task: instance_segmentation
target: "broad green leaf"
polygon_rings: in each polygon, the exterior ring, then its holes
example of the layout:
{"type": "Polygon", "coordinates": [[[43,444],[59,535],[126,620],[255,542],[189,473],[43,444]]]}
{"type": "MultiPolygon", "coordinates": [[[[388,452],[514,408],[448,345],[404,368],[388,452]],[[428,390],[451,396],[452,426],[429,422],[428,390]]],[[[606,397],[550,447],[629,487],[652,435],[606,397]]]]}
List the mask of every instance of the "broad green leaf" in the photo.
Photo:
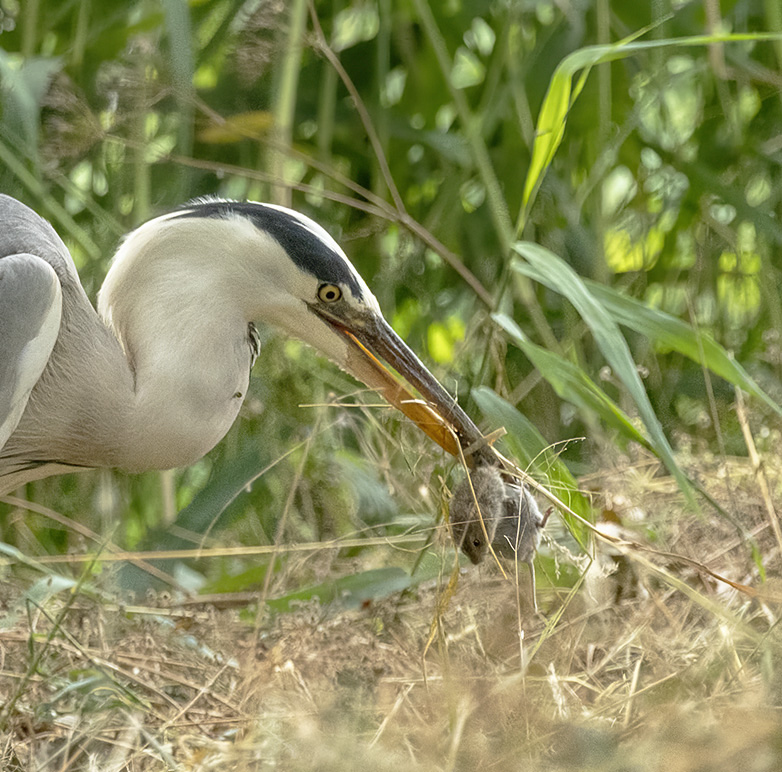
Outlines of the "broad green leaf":
{"type": "Polygon", "coordinates": [[[30,158],[37,157],[37,144],[40,113],[42,103],[53,79],[63,69],[64,61],[58,57],[23,57],[0,49],[0,91],[3,97],[2,123],[4,128],[8,129],[13,136],[24,142],[27,153],[30,158]]]}
{"type": "Polygon", "coordinates": [[[534,195],[563,138],[568,112],[585,85],[591,67],[599,63],[610,61],[629,55],[627,46],[629,42],[645,32],[641,30],[630,37],[611,45],[590,46],[576,51],[565,58],[557,67],[551,80],[539,114],[531,159],[526,178],[519,224],[521,225],[534,195]],[[572,84],[572,77],[581,69],[585,70],[574,88],[572,84]]]}
{"type": "Polygon", "coordinates": [[[408,588],[413,582],[409,574],[399,567],[389,567],[387,568],[373,569],[353,575],[347,576],[296,591],[267,601],[267,605],[274,611],[285,612],[292,610],[296,603],[315,600],[322,604],[336,602],[345,608],[355,608],[360,606],[366,601],[385,597],[408,588]]]}
{"type": "Polygon", "coordinates": [[[627,343],[615,321],[590,293],[583,281],[564,260],[541,246],[528,242],[516,242],[513,250],[525,260],[513,260],[512,268],[523,275],[533,279],[564,296],[576,309],[591,330],[596,342],[615,374],[622,382],[633,400],[646,427],[652,446],[692,504],[692,489],[690,483],[674,459],[673,452],[645,391],[627,343]]]}
{"type": "Polygon", "coordinates": [[[645,336],[655,343],[673,350],[708,368],[715,374],[764,402],[778,414],[782,415],[782,407],[766,394],[744,369],[728,352],[709,335],[698,331],[690,325],[663,311],[651,307],[614,289],[590,280],[584,280],[585,284],[593,295],[617,322],[645,336]]]}
{"type": "Polygon", "coordinates": [[[646,437],[639,432],[630,419],[587,375],[584,371],[568,360],[537,345],[529,340],[513,319],[503,314],[495,314],[492,318],[510,337],[513,342],[521,348],[536,368],[561,398],[573,404],[586,412],[594,415],[605,424],[616,429],[623,435],[649,449],[649,443],[646,437]]]}
{"type": "Polygon", "coordinates": [[[552,161],[563,138],[568,113],[584,86],[592,67],[596,65],[626,58],[641,51],[669,47],[704,46],[716,43],[725,43],[782,39],[782,35],[764,33],[705,35],[637,42],[637,38],[649,31],[644,29],[614,44],[588,46],[571,53],[560,62],[552,77],[539,114],[530,164],[527,173],[521,207],[517,223],[517,234],[523,228],[527,213],[545,173],[552,161]],[[574,87],[573,78],[579,71],[583,71],[574,87]]]}
{"type": "Polygon", "coordinates": [[[525,213],[548,167],[551,163],[564,135],[567,113],[571,105],[571,74],[562,71],[563,62],[557,69],[552,78],[539,115],[531,159],[527,174],[523,196],[523,213],[525,213]]]}
{"type": "MultiPolygon", "coordinates": [[[[594,519],[589,500],[579,491],[577,482],[551,445],[528,419],[512,405],[487,387],[479,387],[471,393],[482,413],[496,425],[505,427],[507,434],[503,439],[513,455],[526,469],[536,472],[533,476],[580,516],[593,523],[594,519]]],[[[567,514],[562,514],[575,539],[585,548],[587,541],[587,534],[582,524],[567,514]]]]}
{"type": "Polygon", "coordinates": [[[373,4],[367,3],[348,7],[338,12],[334,18],[333,31],[331,46],[335,52],[340,52],[358,44],[373,39],[379,31],[379,17],[377,7],[373,4]]]}

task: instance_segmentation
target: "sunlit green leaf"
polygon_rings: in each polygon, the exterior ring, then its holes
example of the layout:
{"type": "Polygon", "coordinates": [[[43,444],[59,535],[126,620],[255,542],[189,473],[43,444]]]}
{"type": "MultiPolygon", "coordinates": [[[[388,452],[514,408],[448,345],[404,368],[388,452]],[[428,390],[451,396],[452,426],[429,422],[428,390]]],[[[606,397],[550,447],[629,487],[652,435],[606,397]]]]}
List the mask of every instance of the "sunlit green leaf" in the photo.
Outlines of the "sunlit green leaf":
{"type": "Polygon", "coordinates": [[[626,387],[637,408],[648,433],[650,442],[685,494],[692,498],[691,487],[687,478],[676,463],[673,452],[645,391],[629,348],[615,321],[590,293],[583,281],[566,262],[550,251],[538,245],[527,242],[517,242],[513,248],[525,261],[513,260],[513,269],[563,295],[574,306],[590,329],[598,346],[616,375],[626,387]]]}
{"type": "Polygon", "coordinates": [[[453,67],[451,73],[451,81],[454,87],[460,89],[466,88],[480,84],[483,80],[485,76],[485,68],[478,58],[470,51],[464,47],[460,47],[455,54],[453,67]]]}
{"type": "Polygon", "coordinates": [[[526,337],[520,327],[510,318],[501,314],[495,314],[492,318],[526,354],[543,377],[554,389],[559,396],[600,420],[607,426],[617,429],[626,437],[649,448],[648,440],[636,428],[629,417],[588,377],[584,371],[568,360],[533,343],[526,337]]]}
{"type": "Polygon", "coordinates": [[[732,356],[709,335],[698,330],[664,311],[652,308],[637,300],[609,287],[590,280],[584,281],[591,293],[617,322],[647,337],[658,345],[674,350],[703,365],[719,376],[762,401],[782,416],[782,407],[769,397],[732,356]]]}
{"type": "Polygon", "coordinates": [[[369,41],[377,35],[379,28],[379,18],[377,8],[374,3],[365,2],[347,7],[338,13],[335,17],[331,45],[335,51],[341,52],[359,43],[369,41]]]}

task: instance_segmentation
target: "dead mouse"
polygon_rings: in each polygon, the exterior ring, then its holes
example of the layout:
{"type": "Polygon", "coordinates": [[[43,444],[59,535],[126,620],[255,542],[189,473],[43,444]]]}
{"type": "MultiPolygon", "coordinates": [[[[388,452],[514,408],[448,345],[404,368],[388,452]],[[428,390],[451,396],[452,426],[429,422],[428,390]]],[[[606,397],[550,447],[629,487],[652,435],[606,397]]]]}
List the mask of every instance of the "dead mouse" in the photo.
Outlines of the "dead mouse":
{"type": "Polygon", "coordinates": [[[530,567],[533,604],[537,611],[536,596],[536,586],[533,561],[541,538],[541,532],[546,520],[534,498],[524,484],[513,482],[506,482],[497,466],[483,465],[471,470],[472,491],[466,478],[456,489],[450,505],[450,522],[456,543],[474,564],[481,562],[488,551],[487,535],[495,553],[507,559],[526,563],[530,567]],[[483,519],[483,527],[477,512],[476,499],[483,519]]]}
{"type": "Polygon", "coordinates": [[[505,558],[526,563],[530,571],[531,593],[534,609],[537,613],[536,583],[534,560],[541,538],[541,532],[548,518],[541,513],[536,501],[525,486],[506,483],[506,497],[504,501],[505,516],[498,522],[492,542],[495,552],[505,558]]]}
{"type": "Polygon", "coordinates": [[[536,501],[525,486],[511,483],[505,483],[504,511],[497,524],[492,543],[494,550],[503,557],[512,558],[529,564],[533,560],[541,539],[541,530],[546,521],[536,501]]]}
{"type": "Polygon", "coordinates": [[[464,481],[456,488],[450,504],[450,521],[455,542],[474,564],[480,563],[488,550],[488,542],[493,542],[498,522],[505,517],[506,486],[497,467],[488,465],[476,466],[464,481]],[[479,516],[476,500],[480,510],[479,516]]]}

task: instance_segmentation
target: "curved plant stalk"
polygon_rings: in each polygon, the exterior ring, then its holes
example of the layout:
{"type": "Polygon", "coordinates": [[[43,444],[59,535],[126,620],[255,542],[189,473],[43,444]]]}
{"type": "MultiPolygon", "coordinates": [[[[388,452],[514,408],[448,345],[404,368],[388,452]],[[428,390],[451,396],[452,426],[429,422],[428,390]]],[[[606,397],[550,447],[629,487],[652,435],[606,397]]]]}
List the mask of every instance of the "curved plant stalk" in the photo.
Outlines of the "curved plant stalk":
{"type": "MultiPolygon", "coordinates": [[[[318,194],[330,200],[337,201],[400,225],[418,238],[453,268],[484,304],[490,308],[494,305],[493,295],[467,267],[461,259],[407,212],[404,207],[392,206],[380,196],[341,173],[335,166],[289,147],[284,150],[288,156],[304,163],[312,169],[325,175],[367,201],[347,197],[342,194],[325,190],[311,188],[299,182],[295,189],[318,194]]],[[[268,173],[253,171],[235,165],[192,159],[184,156],[169,154],[168,158],[171,162],[183,164],[265,181],[274,186],[283,183],[268,173]]],[[[348,75],[336,59],[338,72],[353,95],[356,103],[361,105],[362,122],[369,137],[376,137],[378,149],[383,152],[370,117],[348,75]]],[[[207,117],[219,126],[226,126],[230,121],[199,100],[198,107],[207,117]]],[[[232,130],[242,137],[258,141],[262,138],[261,134],[245,126],[233,126],[232,130]]],[[[390,190],[396,190],[395,185],[389,171],[383,177],[390,190]]],[[[263,137],[265,144],[275,146],[275,140],[263,137]]]]}

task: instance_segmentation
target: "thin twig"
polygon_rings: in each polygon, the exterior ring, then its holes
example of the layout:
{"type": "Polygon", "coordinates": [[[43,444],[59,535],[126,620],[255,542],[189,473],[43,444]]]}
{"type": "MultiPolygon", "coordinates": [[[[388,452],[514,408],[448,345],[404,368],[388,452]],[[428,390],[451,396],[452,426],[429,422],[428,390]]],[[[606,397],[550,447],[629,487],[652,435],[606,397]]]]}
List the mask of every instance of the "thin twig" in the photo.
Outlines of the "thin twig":
{"type": "Polygon", "coordinates": [[[743,394],[741,390],[736,388],[736,410],[737,416],[749,455],[751,465],[762,496],[769,522],[781,553],[782,551],[782,532],[778,515],[774,506],[769,484],[762,461],[756,447],[747,415],[743,394]]]}
{"type": "Polygon", "coordinates": [[[393,200],[397,210],[401,215],[406,212],[403,200],[394,181],[382,144],[364,102],[349,75],[334,52],[328,44],[319,21],[315,8],[314,2],[310,2],[310,13],[315,34],[317,47],[337,73],[349,93],[364,128],[381,171],[385,183],[393,200]]]}

